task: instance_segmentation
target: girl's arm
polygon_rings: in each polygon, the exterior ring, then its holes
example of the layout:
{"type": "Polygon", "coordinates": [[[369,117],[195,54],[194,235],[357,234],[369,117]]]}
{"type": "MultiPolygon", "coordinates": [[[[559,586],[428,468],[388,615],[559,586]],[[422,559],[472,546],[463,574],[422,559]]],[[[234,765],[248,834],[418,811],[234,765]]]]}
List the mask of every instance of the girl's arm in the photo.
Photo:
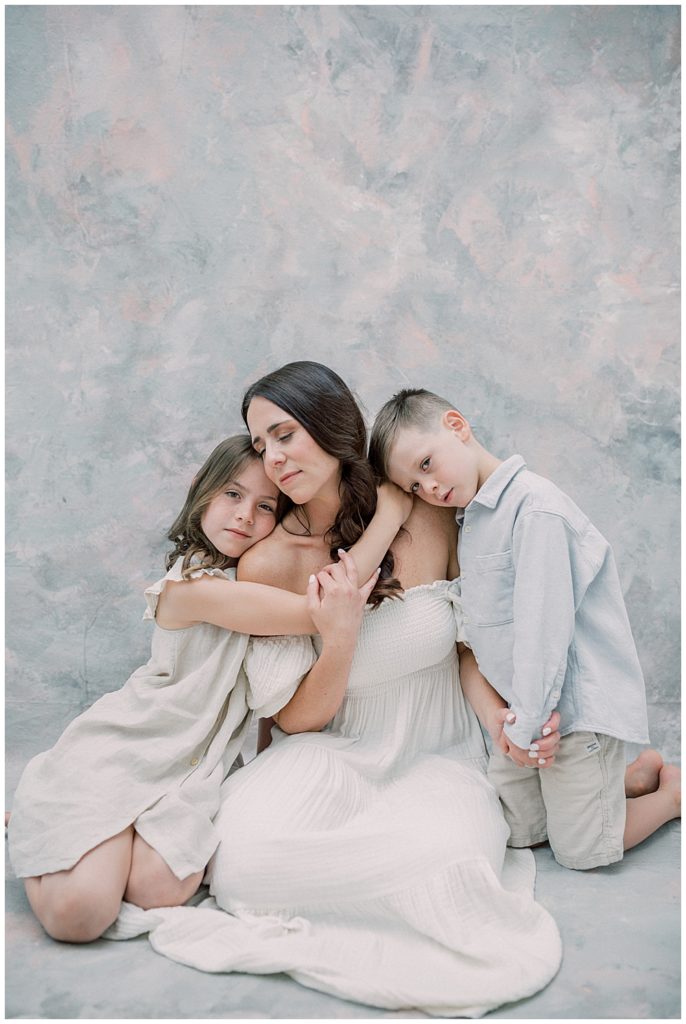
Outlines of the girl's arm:
{"type": "Polygon", "coordinates": [[[377,504],[375,514],[362,535],[350,549],[349,554],[353,557],[359,578],[367,580],[379,565],[399,531],[411,513],[414,501],[413,497],[388,480],[377,488],[377,504]]]}
{"type": "MultiPolygon", "coordinates": [[[[286,635],[319,633],[310,613],[308,595],[299,595],[267,585],[245,581],[230,581],[205,574],[198,578],[168,584],[160,598],[156,619],[159,625],[167,629],[180,629],[203,621],[242,633],[257,635],[286,635]]],[[[350,550],[359,578],[369,580],[382,559],[412,508],[412,497],[391,483],[380,486],[376,512],[362,536],[350,550]]],[[[310,585],[317,589],[317,582],[310,585]]]]}

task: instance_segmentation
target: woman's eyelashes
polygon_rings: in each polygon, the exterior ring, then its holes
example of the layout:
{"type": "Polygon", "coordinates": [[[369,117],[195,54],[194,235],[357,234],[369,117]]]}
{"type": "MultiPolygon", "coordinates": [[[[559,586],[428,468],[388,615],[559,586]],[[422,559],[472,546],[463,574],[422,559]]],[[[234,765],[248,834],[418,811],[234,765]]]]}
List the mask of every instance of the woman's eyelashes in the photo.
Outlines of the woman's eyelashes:
{"type": "MultiPolygon", "coordinates": [[[[279,436],[274,439],[276,443],[286,443],[292,438],[294,431],[289,432],[279,436]]],[[[266,447],[261,449],[255,448],[256,453],[260,458],[264,459],[266,452],[266,447]]]]}

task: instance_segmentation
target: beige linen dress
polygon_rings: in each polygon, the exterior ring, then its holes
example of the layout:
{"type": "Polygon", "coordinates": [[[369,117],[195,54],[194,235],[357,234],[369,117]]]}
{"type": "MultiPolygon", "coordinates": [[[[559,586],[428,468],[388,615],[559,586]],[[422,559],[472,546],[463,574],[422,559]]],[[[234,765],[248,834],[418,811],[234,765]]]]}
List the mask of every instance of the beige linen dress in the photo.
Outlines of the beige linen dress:
{"type": "MultiPolygon", "coordinates": [[[[309,637],[298,643],[278,637],[254,639],[205,622],[178,630],[165,630],[155,623],[150,660],[130,677],[121,689],[105,695],[69,725],[54,747],[30,760],[16,790],[9,829],[9,852],[14,871],[18,877],[35,876],[70,868],[88,851],[132,824],[144,839],[157,850],[180,880],[204,868],[220,840],[211,821],[218,810],[221,784],[235,765],[254,711],[266,718],[286,704],[315,660],[309,637]],[[265,648],[273,653],[273,671],[249,684],[246,673],[257,650],[265,648]]],[[[159,597],[168,581],[181,581],[181,558],[164,577],[144,592],[148,606],[143,618],[154,619],[159,597]]],[[[195,571],[234,580],[235,570],[204,569],[195,571]]]]}

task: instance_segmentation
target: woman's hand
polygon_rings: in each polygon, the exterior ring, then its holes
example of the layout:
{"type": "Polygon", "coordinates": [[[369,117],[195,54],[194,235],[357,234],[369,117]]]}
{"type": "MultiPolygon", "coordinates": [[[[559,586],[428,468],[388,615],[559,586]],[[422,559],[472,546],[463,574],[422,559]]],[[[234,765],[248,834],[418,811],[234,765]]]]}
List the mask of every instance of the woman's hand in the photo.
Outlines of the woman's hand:
{"type": "Polygon", "coordinates": [[[326,643],[344,646],[355,643],[365,606],[378,578],[380,570],[376,570],[363,586],[359,587],[357,570],[353,559],[347,552],[340,550],[341,561],[327,566],[317,574],[310,577],[307,590],[307,607],[316,628],[326,643]]]}
{"type": "Polygon", "coordinates": [[[528,749],[521,748],[512,743],[503,731],[504,723],[512,724],[516,719],[515,714],[508,708],[500,708],[494,714],[488,725],[488,730],[494,745],[520,767],[546,768],[553,765],[560,741],[559,727],[560,717],[558,712],[554,711],[542,730],[543,736],[533,741],[528,749]]]}
{"type": "Polygon", "coordinates": [[[377,487],[377,512],[394,521],[399,529],[405,522],[411,513],[413,505],[413,496],[409,494],[390,481],[386,481],[377,487]]]}

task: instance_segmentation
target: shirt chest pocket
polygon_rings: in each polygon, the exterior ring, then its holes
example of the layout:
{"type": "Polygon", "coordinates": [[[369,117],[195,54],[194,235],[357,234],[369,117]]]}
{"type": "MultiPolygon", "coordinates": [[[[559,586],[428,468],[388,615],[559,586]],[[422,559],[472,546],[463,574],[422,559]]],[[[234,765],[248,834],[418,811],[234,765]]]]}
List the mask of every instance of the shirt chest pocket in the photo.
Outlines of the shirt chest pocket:
{"type": "Polygon", "coordinates": [[[514,568],[511,549],[500,552],[477,556],[474,563],[476,572],[474,584],[473,606],[475,613],[475,622],[481,626],[493,626],[513,622],[513,602],[514,568]]]}

